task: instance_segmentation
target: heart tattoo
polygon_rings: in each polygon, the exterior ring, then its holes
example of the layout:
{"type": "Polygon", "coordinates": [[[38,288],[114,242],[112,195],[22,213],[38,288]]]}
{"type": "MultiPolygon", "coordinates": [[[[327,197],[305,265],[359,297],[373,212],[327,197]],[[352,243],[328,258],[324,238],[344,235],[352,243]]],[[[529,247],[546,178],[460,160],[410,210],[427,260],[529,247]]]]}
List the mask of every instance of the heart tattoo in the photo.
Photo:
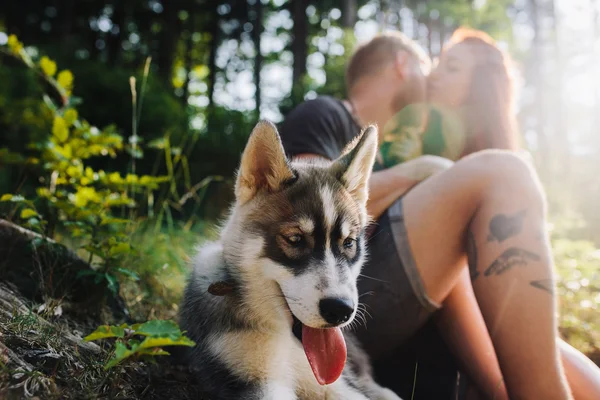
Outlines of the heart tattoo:
{"type": "Polygon", "coordinates": [[[498,214],[492,218],[489,224],[490,233],[488,237],[488,242],[496,240],[502,242],[507,239],[520,233],[523,226],[523,221],[527,210],[523,210],[512,216],[508,216],[504,214],[498,214]]]}

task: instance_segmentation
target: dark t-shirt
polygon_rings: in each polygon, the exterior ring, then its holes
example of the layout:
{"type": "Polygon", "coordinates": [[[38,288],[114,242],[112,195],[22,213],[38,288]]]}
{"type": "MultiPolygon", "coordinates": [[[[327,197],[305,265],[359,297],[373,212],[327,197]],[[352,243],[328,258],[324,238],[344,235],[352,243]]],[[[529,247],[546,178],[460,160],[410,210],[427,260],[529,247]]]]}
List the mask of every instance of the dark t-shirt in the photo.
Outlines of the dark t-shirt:
{"type": "Polygon", "coordinates": [[[354,137],[360,133],[360,128],[342,102],[330,96],[321,96],[303,103],[289,113],[279,127],[280,134],[284,148],[289,158],[304,153],[310,153],[319,155],[331,160],[336,159],[341,153],[344,148],[354,137]]]}

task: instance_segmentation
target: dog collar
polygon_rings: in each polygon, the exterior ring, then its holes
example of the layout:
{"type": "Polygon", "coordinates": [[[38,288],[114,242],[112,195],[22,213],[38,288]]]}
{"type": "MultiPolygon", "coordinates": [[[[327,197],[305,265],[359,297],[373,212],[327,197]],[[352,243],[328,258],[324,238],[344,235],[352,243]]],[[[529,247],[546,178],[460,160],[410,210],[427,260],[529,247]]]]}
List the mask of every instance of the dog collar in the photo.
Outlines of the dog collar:
{"type": "Polygon", "coordinates": [[[232,282],[228,281],[220,281],[212,283],[211,283],[208,288],[208,292],[213,295],[216,296],[224,296],[232,292],[235,288],[234,284],[232,282]]]}

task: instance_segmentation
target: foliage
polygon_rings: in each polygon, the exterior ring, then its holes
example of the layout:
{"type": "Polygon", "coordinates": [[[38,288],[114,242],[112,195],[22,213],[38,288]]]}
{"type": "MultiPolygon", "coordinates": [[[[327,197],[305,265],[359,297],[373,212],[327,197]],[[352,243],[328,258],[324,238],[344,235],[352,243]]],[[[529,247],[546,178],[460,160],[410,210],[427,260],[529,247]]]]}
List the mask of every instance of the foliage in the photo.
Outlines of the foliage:
{"type": "Polygon", "coordinates": [[[146,87],[143,94],[143,107],[145,112],[137,116],[137,134],[147,143],[154,139],[163,137],[165,133],[169,133],[172,141],[178,143],[188,130],[188,121],[189,117],[185,104],[173,95],[172,90],[159,79],[151,71],[144,71],[146,65],[142,64],[143,69],[135,68],[114,67],[109,69],[104,65],[86,60],[70,61],[71,68],[77,79],[77,84],[73,92],[77,96],[89,99],[78,106],[80,113],[85,116],[91,123],[101,126],[110,125],[117,127],[117,133],[126,137],[131,128],[131,92],[128,83],[130,76],[136,76],[142,74],[146,80],[146,87]]]}
{"type": "Polygon", "coordinates": [[[108,288],[114,293],[118,292],[118,275],[138,280],[136,273],[120,266],[123,256],[133,251],[129,243],[128,227],[130,220],[117,216],[116,209],[120,210],[122,216],[135,208],[134,195],[156,191],[161,183],[168,181],[170,177],[128,174],[124,176],[119,173],[92,169],[86,162],[95,157],[116,157],[117,153],[126,149],[132,151],[136,143],[124,144],[121,136],[117,134],[111,126],[101,130],[80,118],[76,108],[77,100],[71,96],[73,88],[73,74],[68,70],[61,70],[54,79],[57,64],[45,56],[36,61],[25,52],[22,45],[12,34],[8,44],[8,52],[37,72],[61,95],[58,105],[48,95],[44,96],[45,105],[52,115],[51,134],[42,140],[32,141],[28,146],[33,154],[26,156],[14,153],[7,149],[2,149],[0,161],[4,163],[20,163],[34,170],[41,184],[36,188],[37,200],[33,202],[18,195],[4,194],[0,201],[13,203],[17,206],[13,211],[20,210],[19,217],[24,226],[43,234],[52,235],[56,229],[61,229],[74,238],[78,238],[89,255],[89,261],[96,269],[82,271],[82,275],[94,275],[97,282],[105,280],[108,288]]]}
{"type": "Polygon", "coordinates": [[[591,243],[586,241],[575,241],[563,238],[553,239],[553,251],[558,274],[558,295],[560,311],[560,324],[561,332],[569,343],[585,353],[589,353],[600,349],[600,321],[597,317],[600,306],[600,261],[600,250],[591,243]]]}
{"type": "Polygon", "coordinates": [[[344,55],[329,55],[324,68],[326,76],[326,86],[318,91],[323,94],[328,94],[340,98],[347,97],[345,79],[345,68],[347,60],[347,54],[351,54],[356,45],[356,40],[353,32],[349,29],[344,29],[339,43],[343,46],[344,51],[344,55]]]}
{"type": "Polygon", "coordinates": [[[106,369],[113,367],[125,360],[131,357],[148,356],[169,355],[170,354],[161,348],[169,346],[186,346],[190,347],[195,345],[195,343],[183,335],[178,326],[174,322],[166,320],[154,320],[139,324],[135,324],[131,326],[124,324],[117,326],[104,325],[99,327],[93,332],[83,339],[87,341],[93,341],[101,339],[116,338],[114,350],[112,357],[105,366],[106,369]],[[144,340],[135,339],[134,336],[142,336],[144,340]]]}

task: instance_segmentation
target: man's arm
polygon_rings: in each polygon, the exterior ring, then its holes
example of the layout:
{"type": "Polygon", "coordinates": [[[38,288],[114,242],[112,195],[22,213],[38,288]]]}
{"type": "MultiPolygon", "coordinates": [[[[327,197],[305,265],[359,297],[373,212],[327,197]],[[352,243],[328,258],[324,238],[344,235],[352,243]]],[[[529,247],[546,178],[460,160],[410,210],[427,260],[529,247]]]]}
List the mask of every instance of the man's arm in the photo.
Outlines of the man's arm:
{"type": "MultiPolygon", "coordinates": [[[[381,171],[372,173],[369,185],[369,200],[367,204],[367,209],[368,213],[372,218],[377,219],[399,198],[415,185],[430,176],[448,168],[453,164],[452,161],[436,156],[422,156],[417,158],[381,171]]],[[[296,156],[295,158],[309,158],[314,157],[325,158],[315,154],[305,153],[296,156]]]]}
{"type": "Polygon", "coordinates": [[[372,173],[369,185],[369,199],[367,205],[367,211],[370,217],[376,220],[399,198],[420,181],[402,174],[403,171],[398,168],[401,164],[394,167],[372,173]]]}

